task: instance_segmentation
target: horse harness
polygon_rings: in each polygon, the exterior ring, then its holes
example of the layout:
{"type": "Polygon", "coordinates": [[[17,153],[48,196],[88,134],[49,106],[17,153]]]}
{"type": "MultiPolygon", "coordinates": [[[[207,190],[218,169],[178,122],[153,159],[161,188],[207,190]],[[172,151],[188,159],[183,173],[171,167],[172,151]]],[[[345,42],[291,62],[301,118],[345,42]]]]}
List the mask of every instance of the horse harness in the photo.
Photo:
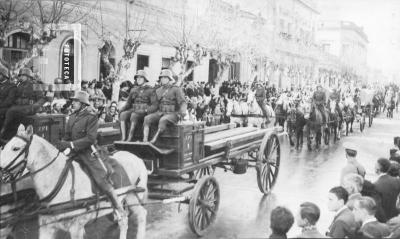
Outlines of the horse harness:
{"type": "MultiPolygon", "coordinates": [[[[48,163],[41,168],[33,172],[27,173],[24,175],[20,176],[25,169],[27,162],[27,158],[32,140],[32,135],[29,140],[23,137],[17,135],[16,137],[21,139],[26,142],[26,144],[23,150],[4,168],[0,168],[1,173],[7,175],[1,178],[1,183],[11,183],[13,194],[14,202],[18,201],[16,186],[16,183],[27,177],[32,176],[42,171],[47,168],[56,161],[62,151],[58,151],[57,155],[48,163]],[[24,153],[24,159],[20,162],[16,164],[15,163],[19,157],[23,155],[24,153]],[[21,167],[16,172],[12,172],[19,167],[21,167]]],[[[40,204],[45,203],[49,203],[58,194],[65,182],[69,171],[71,171],[72,177],[72,185],[70,190],[70,194],[71,200],[74,204],[75,186],[75,172],[74,167],[72,164],[72,158],[68,159],[58,180],[55,186],[50,193],[39,201],[40,204]]]]}

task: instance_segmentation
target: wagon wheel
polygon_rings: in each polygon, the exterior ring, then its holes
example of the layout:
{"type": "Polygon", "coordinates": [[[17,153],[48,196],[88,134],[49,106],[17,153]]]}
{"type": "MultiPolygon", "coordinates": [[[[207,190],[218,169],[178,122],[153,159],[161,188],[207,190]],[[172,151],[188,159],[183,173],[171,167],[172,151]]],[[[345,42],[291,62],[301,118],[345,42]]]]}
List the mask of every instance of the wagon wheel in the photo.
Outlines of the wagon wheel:
{"type": "Polygon", "coordinates": [[[215,178],[211,176],[205,176],[197,182],[190,201],[189,206],[188,216],[189,220],[189,224],[192,231],[199,236],[203,236],[210,225],[215,221],[220,201],[220,191],[219,186],[215,178]]]}
{"type": "Polygon", "coordinates": [[[280,160],[280,145],[278,137],[274,133],[268,136],[267,140],[264,139],[260,147],[258,159],[256,166],[257,176],[257,180],[258,186],[261,192],[265,194],[268,194],[275,184],[279,172],[280,160]]]}

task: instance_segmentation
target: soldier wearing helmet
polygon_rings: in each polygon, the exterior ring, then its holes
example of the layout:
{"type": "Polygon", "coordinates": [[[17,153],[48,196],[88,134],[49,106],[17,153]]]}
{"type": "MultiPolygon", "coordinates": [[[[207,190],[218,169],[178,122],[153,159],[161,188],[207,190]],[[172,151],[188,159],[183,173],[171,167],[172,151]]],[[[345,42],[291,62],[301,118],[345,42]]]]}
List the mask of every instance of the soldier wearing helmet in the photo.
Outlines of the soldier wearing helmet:
{"type": "Polygon", "coordinates": [[[132,89],[130,93],[126,103],[121,110],[120,119],[120,124],[122,137],[121,141],[132,141],[134,135],[134,131],[138,124],[143,122],[145,115],[153,113],[157,111],[157,103],[156,99],[155,90],[146,83],[150,82],[148,80],[147,73],[143,70],[139,70],[134,78],[136,82],[136,86],[132,89]],[[126,126],[128,121],[130,121],[130,126],[128,138],[126,138],[126,126]]]}
{"type": "Polygon", "coordinates": [[[6,68],[0,67],[0,127],[2,126],[7,110],[14,104],[16,93],[16,86],[10,82],[9,77],[8,71],[6,68]]]}
{"type": "Polygon", "coordinates": [[[28,68],[24,68],[20,70],[18,77],[19,81],[17,84],[15,105],[8,109],[6,113],[5,119],[0,133],[0,138],[5,139],[9,138],[14,131],[16,131],[18,125],[20,124],[23,117],[36,114],[46,101],[44,91],[34,89],[35,80],[34,80],[32,71],[28,68]]]}
{"type": "Polygon", "coordinates": [[[110,199],[113,205],[121,216],[125,216],[125,213],[121,203],[118,199],[113,187],[107,179],[107,168],[102,160],[93,156],[92,153],[91,147],[96,144],[98,125],[98,116],[90,110],[89,94],[84,91],[79,91],[71,98],[73,112],[70,116],[66,126],[65,135],[64,139],[57,143],[57,148],[61,151],[66,152],[67,148],[72,153],[71,157],[76,160],[89,171],[97,185],[110,199]]]}
{"type": "Polygon", "coordinates": [[[143,141],[147,142],[148,140],[150,125],[158,122],[158,129],[155,135],[151,141],[151,143],[155,143],[159,135],[166,130],[168,124],[175,124],[182,118],[186,115],[187,105],[184,94],[181,88],[173,84],[175,81],[171,70],[162,70],[159,79],[161,86],[156,91],[156,96],[158,107],[158,111],[154,113],[148,115],[144,118],[144,122],[143,141]]]}
{"type": "Polygon", "coordinates": [[[326,118],[325,111],[326,95],[325,91],[323,89],[321,84],[320,83],[317,87],[317,90],[314,92],[313,97],[314,106],[315,106],[317,110],[319,110],[321,114],[323,119],[323,123],[326,124],[327,120],[326,118]]]}
{"type": "Polygon", "coordinates": [[[268,116],[268,112],[266,108],[266,92],[265,88],[261,82],[259,80],[256,84],[255,96],[256,100],[262,111],[263,115],[266,119],[266,120],[267,125],[270,121],[268,116]]]}

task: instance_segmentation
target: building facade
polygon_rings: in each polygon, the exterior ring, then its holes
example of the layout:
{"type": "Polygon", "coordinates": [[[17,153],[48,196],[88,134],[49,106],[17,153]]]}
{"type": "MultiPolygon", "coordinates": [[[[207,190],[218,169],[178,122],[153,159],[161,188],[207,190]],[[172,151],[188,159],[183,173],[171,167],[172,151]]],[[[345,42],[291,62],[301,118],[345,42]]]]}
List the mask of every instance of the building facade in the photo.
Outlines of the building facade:
{"type": "Polygon", "coordinates": [[[317,40],[322,46],[324,51],[339,58],[341,63],[342,71],[351,73],[357,75],[361,79],[365,80],[368,78],[367,55],[368,39],[363,29],[352,22],[342,21],[322,21],[318,27],[317,40]]]}

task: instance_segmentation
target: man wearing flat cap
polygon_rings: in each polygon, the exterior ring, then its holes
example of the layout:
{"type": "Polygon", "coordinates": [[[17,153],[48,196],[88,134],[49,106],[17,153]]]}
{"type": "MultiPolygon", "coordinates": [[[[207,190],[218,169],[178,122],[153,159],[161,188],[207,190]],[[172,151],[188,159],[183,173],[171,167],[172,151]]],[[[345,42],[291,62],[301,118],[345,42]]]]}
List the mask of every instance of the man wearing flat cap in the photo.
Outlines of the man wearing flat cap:
{"type": "Polygon", "coordinates": [[[267,124],[270,122],[267,109],[266,108],[266,92],[265,88],[262,83],[263,82],[258,81],[256,82],[255,97],[257,102],[262,111],[263,115],[265,118],[265,123],[267,124]]]}
{"type": "Polygon", "coordinates": [[[156,98],[155,91],[152,87],[148,85],[149,79],[148,81],[147,73],[143,70],[138,70],[137,74],[134,77],[136,84],[136,86],[132,88],[126,103],[121,110],[120,119],[121,134],[122,136],[121,141],[132,141],[134,136],[134,131],[138,124],[143,123],[144,117],[148,114],[156,112],[158,107],[156,98]],[[126,138],[126,126],[128,121],[130,121],[130,126],[128,138],[126,138]]]}
{"type": "Polygon", "coordinates": [[[35,80],[34,80],[32,71],[28,68],[22,68],[19,73],[18,77],[19,81],[17,84],[15,104],[7,111],[3,125],[0,132],[0,138],[9,137],[8,133],[15,133],[12,131],[16,131],[17,127],[21,122],[24,117],[36,114],[46,101],[45,95],[44,91],[34,89],[35,80]]]}
{"type": "Polygon", "coordinates": [[[173,77],[172,71],[167,69],[168,70],[162,70],[159,79],[161,86],[156,90],[156,94],[158,105],[158,111],[154,113],[147,115],[144,119],[144,129],[143,134],[144,136],[143,141],[146,142],[148,141],[150,125],[152,124],[158,123],[158,129],[155,135],[151,141],[154,145],[160,134],[166,130],[168,124],[175,124],[186,115],[187,105],[184,94],[181,88],[173,84],[175,81],[173,77]]]}
{"type": "Polygon", "coordinates": [[[364,179],[366,172],[366,171],[364,167],[358,162],[356,157],[359,151],[358,147],[354,143],[348,142],[344,142],[343,146],[345,150],[347,162],[344,168],[342,169],[341,173],[341,177],[340,179],[342,183],[344,178],[347,175],[352,173],[357,174],[363,177],[364,179]]]}
{"type": "Polygon", "coordinates": [[[99,188],[109,197],[113,205],[123,217],[125,213],[121,203],[118,198],[112,185],[107,179],[107,170],[104,164],[100,159],[93,156],[91,146],[96,144],[98,125],[98,116],[90,110],[89,94],[84,91],[78,91],[71,99],[73,112],[70,116],[66,126],[65,135],[64,139],[57,143],[57,147],[60,151],[64,151],[68,149],[72,152],[72,157],[76,160],[88,170],[99,188]]]}
{"type": "Polygon", "coordinates": [[[14,103],[16,95],[16,88],[15,84],[12,84],[9,79],[8,69],[4,68],[0,66],[0,128],[2,125],[7,111],[14,103]]]}

